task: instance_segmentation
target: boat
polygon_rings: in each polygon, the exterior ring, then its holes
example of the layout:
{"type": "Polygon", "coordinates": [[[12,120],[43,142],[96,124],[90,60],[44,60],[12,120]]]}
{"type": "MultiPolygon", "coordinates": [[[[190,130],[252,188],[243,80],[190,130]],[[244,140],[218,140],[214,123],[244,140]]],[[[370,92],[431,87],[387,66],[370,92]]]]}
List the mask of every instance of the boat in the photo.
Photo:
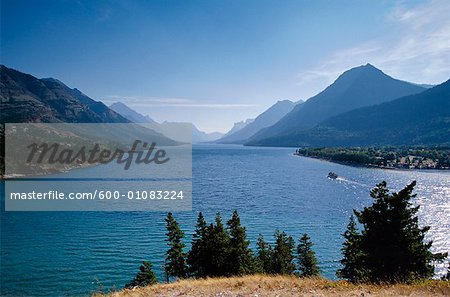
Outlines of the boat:
{"type": "Polygon", "coordinates": [[[337,174],[333,172],[329,172],[328,174],[328,178],[333,179],[337,179],[338,177],[338,175],[337,174]]]}

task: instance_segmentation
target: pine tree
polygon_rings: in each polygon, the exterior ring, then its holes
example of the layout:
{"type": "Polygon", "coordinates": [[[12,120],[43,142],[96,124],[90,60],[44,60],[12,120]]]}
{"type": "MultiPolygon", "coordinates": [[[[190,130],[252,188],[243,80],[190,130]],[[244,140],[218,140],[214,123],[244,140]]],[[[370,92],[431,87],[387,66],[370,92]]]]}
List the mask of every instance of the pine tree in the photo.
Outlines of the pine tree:
{"type": "Polygon", "coordinates": [[[148,261],[143,261],[143,265],[140,266],[139,271],[133,280],[129,283],[125,285],[125,288],[142,287],[152,285],[157,283],[158,281],[153,271],[152,270],[152,264],[148,261]]]}
{"type": "Polygon", "coordinates": [[[432,242],[424,243],[425,235],[429,227],[419,228],[417,213],[420,206],[412,207],[410,200],[416,196],[412,194],[416,181],[411,183],[398,193],[389,194],[386,183],[383,181],[372,190],[370,195],[375,201],[372,206],[364,208],[361,212],[355,211],[355,215],[363,227],[360,244],[361,253],[363,258],[361,270],[368,269],[368,280],[376,282],[385,282],[408,281],[418,278],[431,278],[434,274],[433,261],[442,261],[447,254],[433,254],[430,250],[432,242]]]}
{"type": "Polygon", "coordinates": [[[257,241],[257,248],[256,261],[257,269],[256,267],[257,272],[262,273],[266,273],[268,274],[273,273],[272,255],[272,251],[271,247],[264,239],[263,235],[259,234],[257,241]]]}
{"type": "Polygon", "coordinates": [[[295,270],[295,266],[293,262],[294,257],[293,252],[295,247],[295,243],[292,237],[287,235],[284,231],[280,233],[278,230],[275,233],[276,242],[273,250],[272,257],[272,261],[273,267],[272,272],[276,274],[292,274],[295,270]]]}
{"type": "Polygon", "coordinates": [[[183,278],[187,277],[186,255],[183,250],[186,245],[181,241],[184,237],[184,232],[180,228],[173,215],[169,212],[166,219],[165,218],[166,223],[167,233],[166,232],[168,245],[170,248],[166,253],[165,271],[168,278],[170,277],[183,278]]]}
{"type": "Polygon", "coordinates": [[[230,267],[228,262],[230,247],[230,238],[222,222],[222,219],[220,213],[217,213],[215,221],[215,225],[210,225],[208,229],[207,250],[209,262],[207,274],[209,276],[230,276],[231,274],[230,267]]]}
{"type": "Polygon", "coordinates": [[[344,257],[340,262],[343,267],[339,269],[336,273],[338,277],[346,279],[352,282],[364,281],[367,277],[367,271],[364,267],[363,261],[364,257],[361,250],[360,243],[361,237],[358,231],[354,215],[351,215],[349,225],[348,223],[347,229],[344,233],[343,236],[345,240],[341,249],[344,257]]]}
{"type": "Polygon", "coordinates": [[[305,277],[320,276],[320,270],[317,264],[317,260],[315,254],[315,253],[312,249],[313,244],[311,241],[309,236],[305,233],[300,239],[297,248],[298,268],[299,266],[300,276],[305,277]]]}
{"type": "Polygon", "coordinates": [[[187,261],[189,265],[189,271],[191,275],[198,277],[206,277],[206,264],[207,258],[205,253],[206,251],[205,241],[207,236],[207,231],[208,227],[203,215],[202,212],[199,212],[196,225],[195,231],[193,235],[192,244],[191,249],[188,254],[187,261]]]}
{"type": "Polygon", "coordinates": [[[249,247],[250,242],[246,240],[246,231],[245,227],[241,226],[240,218],[236,209],[233,213],[232,217],[227,223],[230,236],[230,244],[229,257],[228,262],[230,267],[228,272],[232,275],[240,275],[249,274],[254,272],[254,263],[253,258],[252,251],[249,247]]]}

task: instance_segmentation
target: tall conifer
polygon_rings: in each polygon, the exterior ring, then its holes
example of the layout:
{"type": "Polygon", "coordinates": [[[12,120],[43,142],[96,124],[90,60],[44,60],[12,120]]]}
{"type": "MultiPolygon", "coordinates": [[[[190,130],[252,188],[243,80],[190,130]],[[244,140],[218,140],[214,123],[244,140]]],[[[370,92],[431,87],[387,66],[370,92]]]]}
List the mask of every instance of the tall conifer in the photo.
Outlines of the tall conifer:
{"type": "Polygon", "coordinates": [[[298,267],[300,272],[300,276],[305,277],[320,276],[320,270],[317,264],[317,259],[314,252],[312,248],[313,244],[311,241],[309,236],[305,233],[300,239],[297,247],[297,251],[298,267]]]}
{"type": "Polygon", "coordinates": [[[229,271],[231,275],[240,275],[249,274],[254,272],[254,264],[252,251],[249,247],[250,242],[246,239],[246,229],[241,224],[239,216],[237,210],[235,210],[232,215],[232,217],[227,223],[230,236],[230,244],[229,257],[228,262],[230,266],[229,271]]]}
{"type": "Polygon", "coordinates": [[[391,282],[408,281],[420,278],[431,278],[434,274],[434,262],[443,260],[447,255],[440,253],[433,254],[430,249],[432,245],[431,241],[425,242],[425,235],[429,227],[419,227],[417,213],[420,206],[413,206],[410,200],[416,196],[412,193],[416,184],[415,180],[399,192],[390,194],[386,182],[382,181],[371,191],[370,196],[375,200],[372,206],[364,208],[361,212],[355,211],[356,216],[363,229],[361,235],[349,236],[344,245],[344,253],[346,245],[357,249],[356,259],[350,259],[344,254],[343,263],[354,263],[352,269],[346,269],[344,277],[354,281],[391,282]]]}
{"type": "Polygon", "coordinates": [[[173,215],[169,212],[166,219],[165,218],[166,223],[167,233],[166,232],[168,246],[170,247],[166,254],[165,270],[167,277],[185,278],[187,275],[186,254],[183,250],[186,245],[181,241],[184,237],[184,232],[180,228],[173,215]]]}

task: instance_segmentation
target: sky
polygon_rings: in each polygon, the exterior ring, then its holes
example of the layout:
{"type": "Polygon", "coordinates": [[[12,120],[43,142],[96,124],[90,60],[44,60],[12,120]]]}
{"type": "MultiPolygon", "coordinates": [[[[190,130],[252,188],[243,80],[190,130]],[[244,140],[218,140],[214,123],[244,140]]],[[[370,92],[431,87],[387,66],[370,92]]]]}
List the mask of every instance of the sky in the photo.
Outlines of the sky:
{"type": "Polygon", "coordinates": [[[437,84],[450,79],[450,0],[416,1],[339,1],[195,0],[147,1],[129,0],[91,1],[61,0],[41,1],[1,0],[1,64],[39,77],[54,77],[90,96],[107,104],[120,101],[158,121],[174,121],[191,122],[204,131],[228,131],[235,122],[256,116],[279,100],[305,100],[321,91],[347,69],[364,64],[370,63],[393,77],[417,83],[437,84]]]}

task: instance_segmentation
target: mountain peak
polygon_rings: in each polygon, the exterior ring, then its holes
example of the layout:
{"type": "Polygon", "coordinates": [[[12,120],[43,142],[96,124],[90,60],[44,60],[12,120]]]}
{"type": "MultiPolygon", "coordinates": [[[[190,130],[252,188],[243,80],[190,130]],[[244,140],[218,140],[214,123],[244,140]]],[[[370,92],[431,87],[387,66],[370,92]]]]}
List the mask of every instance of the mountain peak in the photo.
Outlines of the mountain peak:
{"type": "Polygon", "coordinates": [[[368,72],[372,72],[379,73],[385,75],[382,71],[373,65],[369,63],[367,63],[367,64],[355,67],[348,70],[343,73],[343,74],[347,73],[356,72],[361,73],[368,72]]]}
{"type": "Polygon", "coordinates": [[[284,104],[292,104],[294,103],[290,100],[288,99],[281,99],[283,100],[278,100],[275,104],[275,105],[284,104]]]}
{"type": "Polygon", "coordinates": [[[131,109],[128,106],[123,103],[119,101],[117,101],[110,105],[110,108],[115,107],[122,108],[131,109]]]}
{"type": "Polygon", "coordinates": [[[355,67],[348,70],[341,74],[332,85],[341,87],[346,88],[348,87],[362,78],[371,80],[376,79],[391,78],[379,69],[369,63],[355,67]]]}
{"type": "Polygon", "coordinates": [[[147,115],[144,115],[137,112],[125,104],[119,101],[117,101],[109,106],[109,108],[110,108],[119,114],[132,122],[139,123],[154,123],[156,122],[147,115]]]}

